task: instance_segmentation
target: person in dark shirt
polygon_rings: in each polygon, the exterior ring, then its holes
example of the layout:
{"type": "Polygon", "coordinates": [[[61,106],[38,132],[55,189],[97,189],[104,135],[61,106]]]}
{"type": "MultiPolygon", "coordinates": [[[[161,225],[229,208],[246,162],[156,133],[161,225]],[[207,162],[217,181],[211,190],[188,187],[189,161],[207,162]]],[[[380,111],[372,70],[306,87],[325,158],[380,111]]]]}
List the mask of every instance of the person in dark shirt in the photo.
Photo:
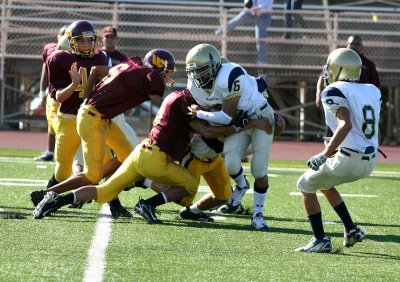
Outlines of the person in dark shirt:
{"type": "Polygon", "coordinates": [[[115,197],[128,185],[145,177],[157,182],[171,186],[167,189],[145,200],[140,199],[133,209],[150,223],[162,223],[155,215],[155,208],[168,202],[172,201],[186,207],[191,203],[191,197],[187,197],[188,201],[184,200],[186,196],[192,196],[197,190],[197,182],[187,169],[174,161],[181,161],[187,150],[192,135],[195,131],[207,138],[212,138],[230,134],[256,126],[266,131],[272,129],[265,120],[252,120],[242,129],[231,125],[221,126],[210,126],[204,121],[192,117],[190,113],[190,107],[197,104],[193,97],[188,89],[172,92],[165,98],[154,121],[154,125],[147,138],[140,143],[128,157],[116,172],[103,184],[96,186],[92,185],[80,188],[71,193],[60,195],[52,191],[46,194],[45,198],[38,204],[33,214],[35,219],[42,218],[52,211],[75,201],[82,201],[95,200],[99,203],[104,203],[115,197]]]}
{"type": "Polygon", "coordinates": [[[102,39],[103,47],[99,50],[106,52],[109,57],[111,61],[112,66],[114,66],[126,60],[127,56],[118,50],[117,51],[116,45],[118,40],[117,33],[117,29],[111,26],[106,26],[103,28],[102,39]]]}

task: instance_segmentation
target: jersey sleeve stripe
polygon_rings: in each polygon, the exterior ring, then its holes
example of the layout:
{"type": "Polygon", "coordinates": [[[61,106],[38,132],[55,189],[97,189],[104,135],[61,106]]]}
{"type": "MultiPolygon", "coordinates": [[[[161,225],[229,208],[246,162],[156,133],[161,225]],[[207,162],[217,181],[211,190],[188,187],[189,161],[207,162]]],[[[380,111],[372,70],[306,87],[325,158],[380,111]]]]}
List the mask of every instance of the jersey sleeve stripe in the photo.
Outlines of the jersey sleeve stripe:
{"type": "Polygon", "coordinates": [[[242,68],[240,67],[235,67],[230,73],[228,79],[228,88],[229,92],[231,92],[233,85],[233,83],[239,76],[244,75],[244,72],[242,68]]]}
{"type": "Polygon", "coordinates": [[[327,94],[324,96],[329,97],[340,97],[346,99],[346,98],[342,92],[337,88],[333,87],[330,87],[323,91],[327,94]]]}

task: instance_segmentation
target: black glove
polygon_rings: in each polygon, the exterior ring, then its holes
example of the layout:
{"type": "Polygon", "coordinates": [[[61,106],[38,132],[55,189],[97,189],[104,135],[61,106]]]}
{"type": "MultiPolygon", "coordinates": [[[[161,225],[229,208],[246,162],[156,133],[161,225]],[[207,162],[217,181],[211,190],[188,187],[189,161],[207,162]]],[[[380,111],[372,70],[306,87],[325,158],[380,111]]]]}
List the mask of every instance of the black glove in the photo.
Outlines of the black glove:
{"type": "Polygon", "coordinates": [[[241,128],[247,125],[248,121],[248,116],[246,111],[240,110],[234,114],[234,115],[232,119],[231,125],[233,125],[238,128],[241,128]]]}

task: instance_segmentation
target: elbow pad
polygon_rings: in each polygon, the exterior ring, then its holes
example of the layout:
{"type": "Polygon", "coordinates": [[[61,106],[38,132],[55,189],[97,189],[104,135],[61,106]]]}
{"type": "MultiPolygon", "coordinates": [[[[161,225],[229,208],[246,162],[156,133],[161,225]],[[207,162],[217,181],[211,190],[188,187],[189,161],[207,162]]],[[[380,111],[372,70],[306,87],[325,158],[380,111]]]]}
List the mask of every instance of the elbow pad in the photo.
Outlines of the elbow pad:
{"type": "Polygon", "coordinates": [[[223,111],[213,112],[208,112],[200,110],[200,111],[197,112],[197,117],[200,119],[206,120],[206,121],[219,124],[222,125],[227,125],[231,122],[232,118],[232,117],[228,115],[224,112],[223,111]]]}

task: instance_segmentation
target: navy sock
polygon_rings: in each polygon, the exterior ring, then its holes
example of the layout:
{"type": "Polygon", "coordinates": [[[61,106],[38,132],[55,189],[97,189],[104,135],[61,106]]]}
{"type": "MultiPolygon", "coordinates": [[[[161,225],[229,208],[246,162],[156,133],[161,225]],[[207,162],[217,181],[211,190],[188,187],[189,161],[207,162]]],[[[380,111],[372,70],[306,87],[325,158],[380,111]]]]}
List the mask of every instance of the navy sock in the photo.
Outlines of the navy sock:
{"type": "Polygon", "coordinates": [[[354,228],[354,224],[347,208],[344,202],[342,202],[342,203],[335,207],[334,209],[340,218],[343,223],[344,226],[347,233],[349,233],[350,230],[354,228]]]}
{"type": "Polygon", "coordinates": [[[119,198],[116,198],[109,202],[109,205],[114,207],[117,208],[121,208],[122,206],[121,202],[120,202],[119,198]]]}
{"type": "Polygon", "coordinates": [[[325,237],[325,235],[322,222],[322,215],[320,211],[319,213],[311,215],[308,216],[309,222],[310,222],[313,234],[316,239],[321,239],[325,237]]]}
{"type": "Polygon", "coordinates": [[[148,199],[144,200],[146,203],[155,208],[156,207],[165,204],[166,202],[162,193],[160,193],[148,199]]]}

